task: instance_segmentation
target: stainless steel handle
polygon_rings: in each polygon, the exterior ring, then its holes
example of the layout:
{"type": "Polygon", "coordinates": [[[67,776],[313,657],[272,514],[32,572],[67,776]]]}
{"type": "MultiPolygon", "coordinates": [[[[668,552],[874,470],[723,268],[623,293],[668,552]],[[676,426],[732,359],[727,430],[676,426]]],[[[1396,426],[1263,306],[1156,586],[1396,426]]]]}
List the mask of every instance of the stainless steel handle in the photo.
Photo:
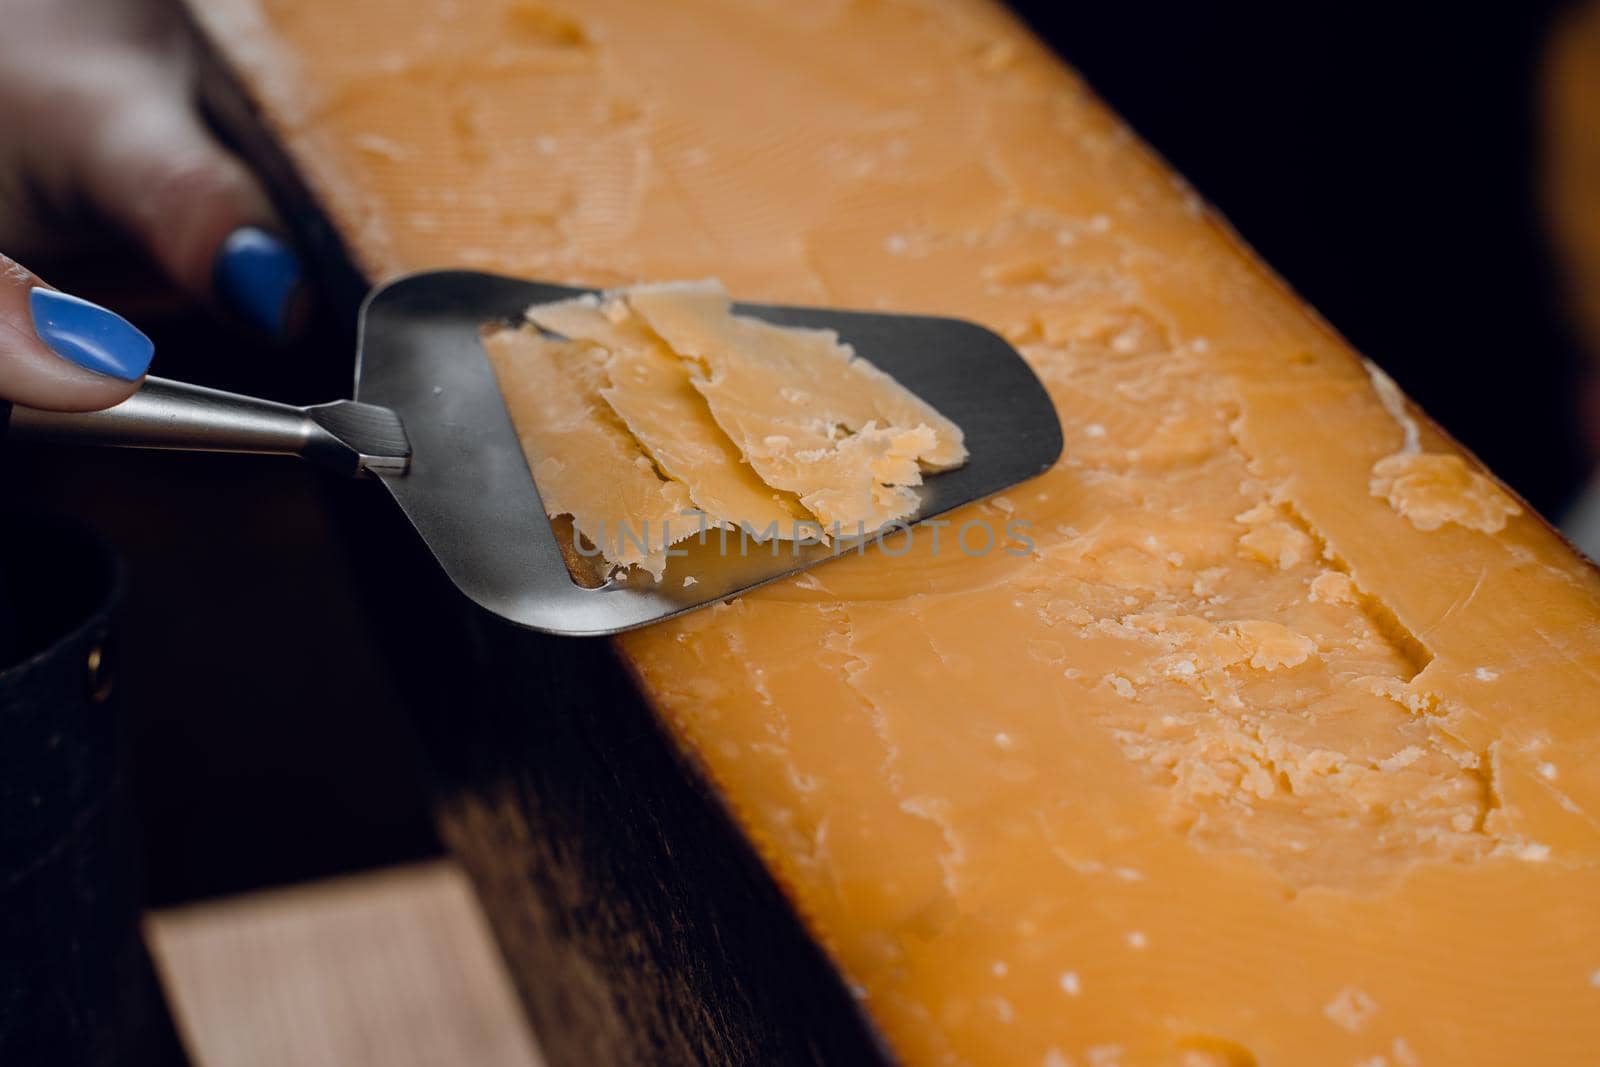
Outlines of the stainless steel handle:
{"type": "Polygon", "coordinates": [[[365,472],[400,473],[408,468],[411,449],[401,419],[390,409],[349,401],[298,407],[151,376],[133,397],[107,410],[83,413],[48,412],[14,406],[9,431],[22,439],[146,449],[236,453],[297,455],[351,477],[365,472]]]}

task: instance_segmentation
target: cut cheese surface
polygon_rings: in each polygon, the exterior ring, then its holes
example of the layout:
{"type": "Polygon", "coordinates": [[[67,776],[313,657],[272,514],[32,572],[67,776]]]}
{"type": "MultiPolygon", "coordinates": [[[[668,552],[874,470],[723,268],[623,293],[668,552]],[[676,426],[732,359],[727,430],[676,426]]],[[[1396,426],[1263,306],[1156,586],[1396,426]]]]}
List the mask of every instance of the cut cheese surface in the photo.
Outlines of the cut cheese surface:
{"type": "Polygon", "coordinates": [[[621,639],[649,700],[696,758],[903,1063],[1097,1067],[1579,1064],[1600,1049],[1600,603],[1597,574],[1403,401],[1206,212],[1195,196],[1000,6],[977,0],[828,3],[422,3],[404,20],[378,0],[210,0],[199,12],[264,98],[268,114],[370,277],[453,263],[601,286],[716,274],[744,299],[956,314],[996,328],[1020,346],[1051,392],[1067,435],[1063,461],[1041,478],[951,520],[1026,523],[1030,551],[957,551],[953,529],[896,554],[876,549],[621,639]],[[572,33],[528,32],[530,11],[551,11],[572,33]]]}
{"type": "Polygon", "coordinates": [[[665,548],[699,532],[699,521],[688,513],[695,507],[684,485],[658,473],[645,451],[607,405],[602,395],[607,383],[607,351],[585,341],[555,341],[529,329],[500,329],[487,333],[483,340],[548,515],[572,515],[576,530],[610,562],[621,567],[638,566],[660,579],[666,566],[665,548]]]}
{"type": "Polygon", "coordinates": [[[596,300],[579,299],[529,308],[528,318],[541,327],[569,338],[596,343],[606,349],[606,384],[598,391],[663,472],[683,483],[693,506],[706,514],[710,523],[723,521],[759,532],[775,528],[779,538],[794,538],[799,520],[810,518],[792,497],[767,485],[741,457],[736,446],[713,421],[705,401],[692,386],[685,363],[646,328],[617,308],[609,315],[596,300]]]}

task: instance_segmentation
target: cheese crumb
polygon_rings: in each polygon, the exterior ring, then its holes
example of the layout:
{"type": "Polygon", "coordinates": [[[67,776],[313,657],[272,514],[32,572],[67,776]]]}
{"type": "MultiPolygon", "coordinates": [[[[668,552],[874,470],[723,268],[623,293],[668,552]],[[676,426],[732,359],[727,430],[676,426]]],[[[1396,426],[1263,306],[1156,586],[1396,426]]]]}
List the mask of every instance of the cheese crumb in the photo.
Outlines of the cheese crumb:
{"type": "Polygon", "coordinates": [[[1278,623],[1266,620],[1248,620],[1234,625],[1233,630],[1249,655],[1249,667],[1260,670],[1273,671],[1302,665],[1316,650],[1316,645],[1310,638],[1278,623]]]}
{"type": "Polygon", "coordinates": [[[1285,571],[1311,556],[1312,540],[1304,533],[1286,522],[1276,521],[1252,529],[1240,537],[1238,542],[1242,555],[1285,571]]]}
{"type": "Polygon", "coordinates": [[[1334,1023],[1352,1034],[1359,1032],[1368,1020],[1376,1011],[1378,1006],[1374,1000],[1364,992],[1354,987],[1346,987],[1337,994],[1334,999],[1323,1007],[1323,1014],[1334,1023]]]}
{"type": "Polygon", "coordinates": [[[1358,595],[1354,581],[1346,574],[1335,571],[1324,571],[1311,582],[1308,599],[1312,602],[1334,604],[1352,604],[1357,601],[1358,595]]]}
{"type": "Polygon", "coordinates": [[[1395,773],[1408,767],[1425,755],[1423,749],[1415,745],[1408,745],[1392,756],[1377,762],[1377,767],[1385,773],[1395,773]]]}
{"type": "Polygon", "coordinates": [[[1133,699],[1136,694],[1135,688],[1129,680],[1117,674],[1107,674],[1104,680],[1117,694],[1125,699],[1133,699]]]}
{"type": "Polygon", "coordinates": [[[1372,495],[1386,500],[1394,511],[1421,531],[1434,531],[1449,523],[1491,534],[1503,529],[1509,517],[1521,514],[1522,508],[1489,478],[1473,468],[1459,455],[1430,453],[1396,453],[1378,461],[1372,469],[1369,488],[1372,495]]]}
{"type": "Polygon", "coordinates": [[[1473,671],[1473,677],[1480,682],[1490,682],[1496,680],[1499,676],[1498,672],[1486,667],[1479,666],[1473,671]]]}
{"type": "Polygon", "coordinates": [[[1128,932],[1126,939],[1129,946],[1135,950],[1139,950],[1147,947],[1148,941],[1147,936],[1141,931],[1137,931],[1128,932]]]}
{"type": "MultiPolygon", "coordinates": [[[[1060,987],[1067,995],[1076,997],[1080,995],[1082,990],[1081,982],[1078,973],[1071,971],[1061,973],[1059,980],[1060,987]]],[[[1600,971],[1597,971],[1595,978],[1600,981],[1600,971]]]]}

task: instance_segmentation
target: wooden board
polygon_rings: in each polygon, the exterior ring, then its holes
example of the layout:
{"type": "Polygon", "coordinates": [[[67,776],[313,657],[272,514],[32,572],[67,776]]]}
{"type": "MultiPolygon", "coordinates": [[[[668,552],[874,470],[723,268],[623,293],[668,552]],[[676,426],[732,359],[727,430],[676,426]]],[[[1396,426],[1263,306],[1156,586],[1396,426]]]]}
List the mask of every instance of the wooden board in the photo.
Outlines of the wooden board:
{"type": "Polygon", "coordinates": [[[190,1056],[198,1067],[251,1067],[294,1063],[298,1067],[421,1067],[468,1063],[478,1067],[540,1067],[543,1063],[464,874],[453,863],[434,863],[156,912],[146,918],[146,934],[190,1056]]]}

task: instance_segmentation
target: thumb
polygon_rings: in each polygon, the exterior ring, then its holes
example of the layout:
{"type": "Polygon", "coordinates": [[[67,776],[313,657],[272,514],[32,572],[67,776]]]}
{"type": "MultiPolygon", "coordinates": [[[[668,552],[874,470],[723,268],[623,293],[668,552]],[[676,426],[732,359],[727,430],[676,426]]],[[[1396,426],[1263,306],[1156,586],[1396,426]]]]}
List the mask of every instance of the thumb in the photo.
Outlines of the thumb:
{"type": "Polygon", "coordinates": [[[303,271],[300,262],[281,236],[273,207],[252,174],[211,136],[192,106],[163,92],[131,98],[101,118],[96,130],[82,142],[81,183],[94,207],[132,233],[178,285],[199,298],[214,300],[272,337],[285,337],[297,324],[303,271]]]}
{"type": "Polygon", "coordinates": [[[109,407],[129,397],[138,387],[153,356],[153,344],[144,334],[121,317],[97,305],[50,288],[15,261],[0,254],[0,401],[8,400],[28,407],[67,411],[85,411],[109,407]]]}

